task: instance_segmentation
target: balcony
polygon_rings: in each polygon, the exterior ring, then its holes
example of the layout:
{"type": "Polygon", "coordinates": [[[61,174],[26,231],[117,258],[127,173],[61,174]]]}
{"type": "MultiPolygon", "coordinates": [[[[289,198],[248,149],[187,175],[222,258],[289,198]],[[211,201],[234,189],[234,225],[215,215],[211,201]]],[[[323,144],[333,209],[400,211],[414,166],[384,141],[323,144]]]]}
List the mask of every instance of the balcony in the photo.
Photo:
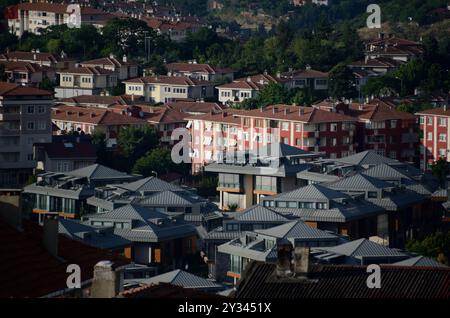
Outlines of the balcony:
{"type": "Polygon", "coordinates": [[[4,113],[0,112],[0,121],[20,121],[20,113],[4,113]]]}
{"type": "Polygon", "coordinates": [[[217,188],[218,191],[223,191],[238,192],[242,192],[243,190],[242,186],[238,183],[227,183],[219,182],[217,188]]]}

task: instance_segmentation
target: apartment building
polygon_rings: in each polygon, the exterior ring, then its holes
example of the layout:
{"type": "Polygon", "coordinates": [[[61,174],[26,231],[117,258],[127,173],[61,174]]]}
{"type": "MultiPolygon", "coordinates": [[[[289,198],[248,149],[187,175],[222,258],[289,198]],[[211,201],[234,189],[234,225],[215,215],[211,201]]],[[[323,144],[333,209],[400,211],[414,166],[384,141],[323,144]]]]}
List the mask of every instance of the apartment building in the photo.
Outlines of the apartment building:
{"type": "Polygon", "coordinates": [[[263,108],[246,111],[226,110],[222,112],[188,117],[192,140],[191,150],[192,168],[193,173],[198,173],[209,162],[224,158],[224,148],[226,145],[229,149],[244,150],[254,150],[274,142],[281,142],[310,152],[325,153],[331,158],[344,157],[355,152],[356,148],[355,136],[357,119],[332,111],[327,111],[311,107],[301,107],[285,105],[274,105],[263,108]]]}
{"type": "Polygon", "coordinates": [[[42,52],[38,49],[34,49],[29,52],[22,51],[18,51],[8,52],[0,54],[0,62],[20,62],[31,63],[51,68],[55,70],[60,70],[74,67],[76,62],[75,59],[68,58],[64,52],[61,52],[61,54],[57,54],[42,52]]]}
{"type": "Polygon", "coordinates": [[[37,142],[50,142],[52,134],[51,115],[51,108],[53,105],[53,93],[35,88],[27,87],[15,84],[0,82],[0,187],[6,188],[17,187],[24,184],[26,180],[31,174],[36,165],[33,155],[33,144],[37,142]]]}
{"type": "Polygon", "coordinates": [[[421,136],[420,141],[420,165],[421,169],[426,170],[430,169],[431,164],[441,158],[448,160],[450,151],[450,142],[449,138],[450,134],[450,124],[449,119],[450,115],[450,111],[447,106],[436,108],[423,111],[416,114],[418,116],[421,136]]]}
{"type": "Polygon", "coordinates": [[[226,210],[233,206],[238,210],[244,210],[255,204],[260,203],[261,198],[265,196],[275,195],[283,192],[292,190],[298,186],[296,174],[300,171],[307,169],[309,161],[320,158],[322,154],[307,152],[299,148],[280,143],[268,145],[252,158],[248,152],[245,156],[244,162],[238,160],[238,159],[212,163],[205,167],[205,172],[210,172],[217,173],[219,180],[217,190],[219,194],[220,201],[219,208],[226,210]],[[277,162],[271,163],[271,156],[278,157],[277,162]],[[279,149],[271,149],[276,146],[279,149]]]}
{"type": "Polygon", "coordinates": [[[213,65],[207,64],[201,64],[194,60],[187,63],[171,63],[166,65],[168,72],[168,76],[183,76],[199,80],[215,82],[219,80],[227,79],[232,81],[234,78],[234,70],[227,68],[221,68],[213,65]]]}
{"type": "Polygon", "coordinates": [[[113,71],[97,67],[76,67],[58,72],[60,79],[59,86],[55,87],[56,98],[68,98],[81,95],[99,95],[103,92],[105,92],[117,86],[118,80],[118,75],[113,71]]]}
{"type": "Polygon", "coordinates": [[[246,78],[241,78],[234,80],[230,83],[224,84],[216,87],[218,91],[218,96],[219,102],[224,103],[222,104],[237,102],[241,102],[246,99],[254,98],[258,95],[260,90],[265,86],[271,83],[284,83],[288,81],[288,80],[276,77],[266,74],[258,74],[260,75],[249,76],[246,78]]]}
{"type": "Polygon", "coordinates": [[[126,93],[128,95],[143,96],[146,102],[157,103],[167,103],[179,99],[193,99],[197,100],[215,96],[214,95],[214,84],[210,82],[184,77],[160,76],[151,76],[145,77],[131,79],[124,81],[126,93]]]}
{"type": "Polygon", "coordinates": [[[357,120],[356,142],[358,143],[357,151],[374,150],[381,155],[393,159],[397,159],[403,161],[414,162],[417,157],[417,151],[419,143],[418,128],[417,121],[414,115],[409,113],[396,110],[394,105],[385,101],[379,99],[375,99],[365,104],[353,103],[347,103],[336,104],[327,100],[313,106],[320,109],[333,111],[333,110],[350,116],[357,120]]]}
{"type": "MultiPolygon", "coordinates": [[[[49,26],[67,24],[70,20],[70,16],[73,10],[69,10],[67,4],[36,2],[31,3],[21,3],[8,9],[8,27],[11,33],[15,34],[16,36],[21,37],[25,32],[29,32],[38,35],[49,26]]],[[[80,14],[81,23],[91,24],[100,27],[104,22],[113,18],[113,15],[100,10],[89,7],[82,7],[80,14]]]]}
{"type": "Polygon", "coordinates": [[[86,61],[81,62],[80,66],[84,67],[88,67],[99,68],[112,71],[112,72],[116,73],[118,80],[124,80],[137,77],[138,75],[138,67],[137,63],[130,62],[125,54],[122,59],[123,60],[117,59],[113,54],[108,57],[102,58],[86,61]]]}
{"type": "Polygon", "coordinates": [[[14,83],[23,85],[37,87],[45,78],[55,83],[56,77],[55,70],[51,68],[46,66],[42,66],[38,64],[28,62],[16,61],[8,61],[4,62],[0,61],[0,65],[4,65],[4,71],[7,78],[6,80],[10,83],[14,83]]]}

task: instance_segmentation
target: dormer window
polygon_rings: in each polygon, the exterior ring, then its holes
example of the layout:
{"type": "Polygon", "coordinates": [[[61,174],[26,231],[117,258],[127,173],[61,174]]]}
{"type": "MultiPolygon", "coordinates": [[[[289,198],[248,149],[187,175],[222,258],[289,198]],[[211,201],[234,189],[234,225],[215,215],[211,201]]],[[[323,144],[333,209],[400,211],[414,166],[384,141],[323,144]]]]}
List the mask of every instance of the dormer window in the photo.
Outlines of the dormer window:
{"type": "Polygon", "coordinates": [[[368,194],[368,198],[378,198],[378,192],[374,191],[369,191],[368,194]]]}

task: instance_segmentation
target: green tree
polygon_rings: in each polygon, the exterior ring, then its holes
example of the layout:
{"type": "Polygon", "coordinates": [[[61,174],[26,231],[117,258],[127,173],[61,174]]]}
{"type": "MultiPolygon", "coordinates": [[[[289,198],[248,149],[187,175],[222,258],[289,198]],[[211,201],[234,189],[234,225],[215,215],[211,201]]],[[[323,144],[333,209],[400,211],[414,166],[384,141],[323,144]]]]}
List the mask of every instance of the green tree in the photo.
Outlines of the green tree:
{"type": "Polygon", "coordinates": [[[93,133],[91,135],[91,141],[94,146],[96,150],[97,160],[98,163],[107,166],[112,166],[112,161],[110,156],[111,156],[110,152],[107,150],[106,137],[105,133],[101,130],[95,129],[93,133]]]}
{"type": "Polygon", "coordinates": [[[450,166],[446,159],[444,158],[440,158],[432,164],[431,169],[432,173],[439,181],[442,187],[443,186],[444,186],[447,175],[449,175],[450,171],[450,166]]]}
{"type": "Polygon", "coordinates": [[[159,140],[157,134],[155,130],[152,126],[147,125],[146,127],[140,128],[133,126],[126,127],[122,127],[119,132],[117,143],[118,143],[120,153],[123,158],[128,164],[132,166],[137,160],[143,156],[150,150],[154,148],[158,145],[159,140]]]}
{"type": "Polygon", "coordinates": [[[152,150],[148,152],[142,157],[137,160],[133,167],[132,171],[133,173],[142,175],[147,177],[153,175],[155,171],[159,175],[163,175],[178,169],[176,165],[172,160],[171,155],[171,150],[161,148],[157,148],[152,150]]]}
{"type": "Polygon", "coordinates": [[[344,64],[340,63],[333,68],[330,72],[329,77],[329,92],[331,96],[335,98],[339,98],[343,97],[348,98],[354,97],[356,94],[356,90],[353,81],[353,74],[351,70],[344,64]]]}
{"type": "Polygon", "coordinates": [[[424,256],[431,257],[436,259],[442,263],[447,264],[450,258],[450,231],[445,232],[437,232],[433,234],[427,236],[420,240],[414,240],[408,241],[406,245],[406,249],[411,252],[417,253],[424,256]]]}

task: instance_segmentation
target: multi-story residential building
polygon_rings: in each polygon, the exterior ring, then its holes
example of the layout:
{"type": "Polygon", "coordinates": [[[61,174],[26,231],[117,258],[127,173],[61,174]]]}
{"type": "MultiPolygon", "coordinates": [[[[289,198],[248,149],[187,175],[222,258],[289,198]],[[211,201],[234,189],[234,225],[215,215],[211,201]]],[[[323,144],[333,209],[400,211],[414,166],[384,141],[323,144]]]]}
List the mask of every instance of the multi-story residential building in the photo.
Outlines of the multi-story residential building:
{"type": "Polygon", "coordinates": [[[118,75],[113,71],[97,67],[77,67],[64,70],[58,72],[60,80],[59,82],[59,86],[55,87],[56,98],[68,98],[80,95],[99,95],[103,92],[105,92],[117,86],[118,82],[118,75]]]}
{"type": "Polygon", "coordinates": [[[113,54],[108,57],[102,58],[81,62],[79,66],[86,67],[90,67],[99,68],[112,71],[117,74],[118,80],[124,80],[137,77],[138,75],[138,67],[137,63],[129,62],[126,55],[123,56],[122,60],[117,59],[113,54]]]}
{"type": "Polygon", "coordinates": [[[93,165],[63,173],[48,172],[38,175],[38,181],[25,187],[23,193],[28,196],[33,204],[33,214],[38,215],[38,219],[41,224],[45,215],[57,215],[63,218],[77,218],[86,213],[91,212],[86,202],[87,199],[95,194],[95,188],[111,183],[120,183],[136,181],[139,177],[129,175],[98,164],[93,165]]]}
{"type": "MultiPolygon", "coordinates": [[[[69,9],[67,4],[48,3],[40,2],[35,2],[31,3],[21,3],[8,10],[8,27],[11,33],[15,34],[16,36],[21,37],[26,31],[38,35],[49,26],[68,24],[71,20],[71,15],[74,10],[69,9]]],[[[113,18],[113,15],[103,11],[89,7],[81,7],[80,14],[81,23],[89,24],[100,27],[104,22],[113,18]]]]}
{"type": "Polygon", "coordinates": [[[38,64],[38,65],[43,66],[49,67],[55,70],[60,70],[74,67],[76,63],[75,59],[68,58],[64,52],[59,55],[50,53],[42,52],[38,49],[33,49],[31,52],[17,51],[0,54],[0,61],[5,62],[22,62],[38,64]]]}
{"type": "Polygon", "coordinates": [[[366,50],[365,55],[370,58],[388,58],[399,61],[407,62],[420,56],[423,54],[423,49],[422,44],[412,41],[405,39],[395,37],[391,34],[380,33],[378,39],[366,43],[366,50]]]}
{"type": "Polygon", "coordinates": [[[12,61],[0,62],[4,67],[4,71],[6,76],[9,83],[14,83],[23,85],[37,87],[45,78],[55,83],[56,77],[56,72],[51,68],[46,66],[42,66],[35,63],[24,62],[18,61],[16,62],[12,61]]]}
{"type": "Polygon", "coordinates": [[[204,25],[196,21],[188,21],[184,18],[178,17],[172,17],[168,19],[159,17],[141,17],[141,21],[142,20],[147,23],[148,26],[153,29],[159,34],[163,34],[168,36],[172,41],[177,42],[185,42],[186,38],[189,33],[195,33],[199,31],[204,25]]]}
{"type": "Polygon", "coordinates": [[[306,69],[292,70],[280,74],[279,77],[289,80],[285,85],[291,88],[309,88],[313,90],[328,90],[328,73],[321,72],[316,70],[312,70],[311,67],[307,66],[306,69]]]}
{"type": "Polygon", "coordinates": [[[251,98],[255,98],[263,87],[272,83],[284,83],[289,80],[276,77],[266,74],[260,74],[258,75],[250,76],[246,78],[240,78],[235,80],[230,83],[224,84],[216,87],[218,90],[218,96],[219,102],[224,104],[228,103],[241,102],[244,100],[251,98]]]}
{"type": "Polygon", "coordinates": [[[421,169],[426,170],[430,169],[431,164],[443,157],[447,162],[450,157],[450,111],[446,106],[438,108],[435,108],[423,111],[416,114],[419,119],[421,137],[420,142],[421,142],[420,149],[420,165],[421,169]]]}
{"type": "Polygon", "coordinates": [[[129,126],[142,127],[148,124],[144,119],[119,113],[106,109],[91,107],[82,107],[74,106],[60,105],[51,111],[51,117],[52,121],[59,130],[58,134],[60,134],[74,131],[79,133],[92,134],[96,130],[103,131],[106,136],[108,146],[113,146],[116,142],[117,135],[121,127],[127,127],[129,126]]]}
{"type": "Polygon", "coordinates": [[[219,80],[226,80],[224,79],[233,80],[234,78],[234,70],[227,68],[221,68],[213,65],[207,64],[198,64],[195,60],[187,63],[171,63],[166,65],[168,72],[168,76],[183,76],[206,81],[216,82],[219,80]]]}
{"type": "Polygon", "coordinates": [[[146,102],[157,103],[167,103],[179,99],[194,99],[198,100],[214,96],[214,84],[210,82],[184,77],[158,76],[148,76],[139,78],[131,79],[124,81],[125,87],[125,91],[127,95],[143,96],[146,102]]]}
{"type": "Polygon", "coordinates": [[[334,110],[353,117],[358,121],[357,128],[356,141],[358,145],[358,151],[370,150],[374,150],[383,156],[404,161],[414,162],[417,156],[416,151],[418,147],[419,140],[417,120],[413,114],[396,110],[391,104],[378,99],[375,99],[366,104],[353,103],[336,105],[331,102],[325,101],[313,106],[322,109],[334,110]]]}
{"type": "Polygon", "coordinates": [[[191,156],[193,173],[198,173],[206,163],[217,160],[223,156],[223,146],[227,145],[240,151],[247,150],[254,150],[277,141],[270,138],[276,139],[280,142],[308,151],[325,153],[331,158],[344,157],[356,151],[355,134],[357,119],[334,111],[327,111],[311,107],[302,107],[283,105],[273,105],[268,107],[247,111],[240,111],[226,110],[222,112],[189,117],[192,140],[192,152],[191,156]]]}
{"type": "Polygon", "coordinates": [[[52,131],[51,116],[51,108],[53,105],[53,93],[48,91],[42,90],[36,88],[26,87],[15,84],[0,82],[0,187],[5,188],[17,187],[24,184],[26,180],[32,173],[36,165],[33,155],[33,144],[36,142],[51,142],[52,131]]]}
{"type": "Polygon", "coordinates": [[[281,144],[272,144],[260,150],[259,154],[255,154],[256,158],[251,158],[248,153],[245,157],[245,162],[239,161],[237,157],[235,161],[227,160],[221,164],[220,162],[208,164],[205,168],[205,172],[211,172],[218,173],[218,189],[220,201],[219,208],[226,210],[233,206],[238,210],[242,210],[260,202],[262,196],[273,195],[292,190],[298,186],[296,176],[298,172],[304,170],[308,167],[307,162],[314,159],[321,157],[321,154],[307,152],[301,149],[281,143],[281,144]],[[277,161],[272,163],[265,158],[270,154],[273,156],[277,156],[277,161]],[[271,153],[270,153],[271,147],[279,147],[271,153]]]}

